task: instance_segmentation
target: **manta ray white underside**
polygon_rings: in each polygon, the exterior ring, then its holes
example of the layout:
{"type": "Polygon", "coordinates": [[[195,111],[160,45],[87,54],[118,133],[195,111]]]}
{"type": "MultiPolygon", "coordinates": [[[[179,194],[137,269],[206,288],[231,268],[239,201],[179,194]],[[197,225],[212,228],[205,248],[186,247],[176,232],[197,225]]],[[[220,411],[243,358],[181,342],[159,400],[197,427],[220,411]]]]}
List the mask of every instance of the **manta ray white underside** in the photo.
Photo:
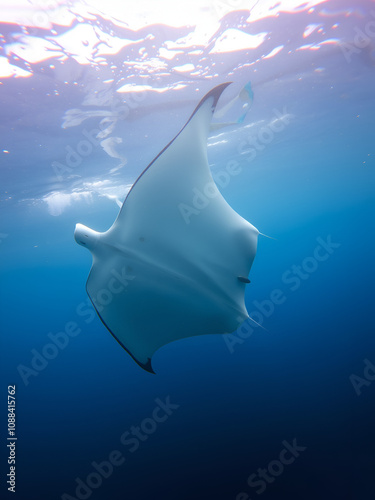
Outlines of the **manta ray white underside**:
{"type": "Polygon", "coordinates": [[[92,251],[93,263],[85,288],[102,322],[121,345],[144,370],[152,372],[151,357],[159,347],[178,339],[205,334],[220,334],[233,332],[248,317],[244,297],[247,278],[256,253],[258,230],[239,215],[229,206],[216,187],[207,160],[207,141],[213,112],[220,96],[229,83],[216,86],[200,102],[184,127],[147,167],[133,185],[126,198],[115,222],[109,230],[103,233],[96,232],[78,223],[74,235],[77,242],[92,251]],[[181,207],[191,207],[194,194],[208,189],[210,193],[209,203],[197,215],[187,218],[181,207]]]}

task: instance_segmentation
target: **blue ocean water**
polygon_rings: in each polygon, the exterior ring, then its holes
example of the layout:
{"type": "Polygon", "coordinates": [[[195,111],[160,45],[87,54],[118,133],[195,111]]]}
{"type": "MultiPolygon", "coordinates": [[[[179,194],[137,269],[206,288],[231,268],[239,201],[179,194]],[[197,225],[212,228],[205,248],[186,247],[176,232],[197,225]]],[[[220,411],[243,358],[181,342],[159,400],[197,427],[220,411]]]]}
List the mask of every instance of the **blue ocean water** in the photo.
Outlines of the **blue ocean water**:
{"type": "MultiPolygon", "coordinates": [[[[0,244],[1,260],[2,480],[1,498],[12,498],[8,488],[7,386],[16,386],[16,498],[31,500],[58,499],[200,500],[311,499],[365,500],[374,498],[375,442],[374,426],[375,356],[373,307],[374,253],[374,140],[375,2],[313,1],[300,5],[296,2],[231,2],[186,3],[186,19],[180,21],[180,8],[161,1],[159,11],[144,1],[130,11],[112,2],[100,7],[96,2],[28,6],[20,2],[18,13],[2,4],[0,69],[1,129],[1,209],[0,244]],[[208,159],[217,180],[233,160],[237,171],[220,188],[229,205],[271,239],[261,235],[246,294],[246,308],[262,328],[249,321],[230,336],[213,335],[188,338],[164,346],[153,357],[154,376],[141,369],[110,335],[90,306],[85,287],[92,257],[72,239],[77,221],[102,232],[111,226],[129,189],[142,170],[180,130],[203,95],[220,82],[234,81],[222,98],[224,107],[250,82],[254,97],[243,122],[213,132],[208,144],[208,159]]],[[[243,113],[234,106],[228,119],[238,118],[243,113]]]]}

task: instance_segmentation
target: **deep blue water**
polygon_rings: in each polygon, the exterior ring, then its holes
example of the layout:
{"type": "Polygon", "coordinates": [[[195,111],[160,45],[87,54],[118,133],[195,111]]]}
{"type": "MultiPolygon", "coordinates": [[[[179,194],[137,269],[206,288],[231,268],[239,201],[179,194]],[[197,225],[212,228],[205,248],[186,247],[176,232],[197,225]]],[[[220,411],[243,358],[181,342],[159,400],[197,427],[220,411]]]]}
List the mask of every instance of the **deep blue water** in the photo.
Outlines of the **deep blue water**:
{"type": "MultiPolygon", "coordinates": [[[[60,128],[65,111],[80,107],[87,86],[108,78],[105,68],[81,67],[76,61],[53,81],[44,69],[51,61],[31,65],[34,74],[28,78],[3,78],[0,92],[3,114],[1,122],[3,156],[1,188],[1,366],[2,498],[13,497],[6,490],[6,409],[7,385],[16,385],[17,461],[16,498],[34,500],[73,498],[151,500],[218,499],[222,500],[275,499],[367,500],[375,497],[375,436],[374,427],[375,355],[373,307],[374,297],[374,70],[374,37],[348,61],[338,43],[311,52],[258,61],[255,69],[243,66],[256,58],[250,50],[217,56],[215,61],[226,61],[211,81],[185,79],[187,93],[147,94],[133,114],[116,124],[116,135],[125,138],[120,148],[129,163],[112,175],[107,173],[119,163],[98,147],[75,169],[75,177],[56,180],[51,162],[64,162],[66,145],[77,145],[83,130],[97,127],[99,118],[92,116],[77,127],[60,128]],[[248,312],[259,311],[254,302],[263,303],[278,294],[279,303],[261,317],[264,329],[247,323],[244,338],[235,333],[230,344],[220,335],[187,338],[163,347],[152,358],[156,376],[143,371],[115,341],[91,309],[84,289],[92,259],[72,238],[77,221],[102,231],[111,226],[119,210],[112,197],[124,198],[125,188],[180,129],[204,93],[217,84],[232,80],[237,91],[251,80],[255,99],[243,125],[228,130],[210,143],[223,139],[227,142],[209,146],[208,153],[213,172],[220,172],[231,158],[237,161],[241,171],[221,192],[233,209],[274,240],[261,236],[245,298],[248,312]],[[248,155],[239,153],[239,143],[255,137],[275,119],[275,110],[285,110],[290,120],[250,162],[248,155]],[[80,332],[29,376],[33,356],[51,342],[51,336],[67,328],[80,332]],[[95,476],[93,463],[108,462],[110,456],[121,462],[107,478],[95,476]],[[169,399],[173,406],[167,419],[155,424],[149,420],[160,400],[165,403],[169,399]],[[286,442],[302,447],[292,463],[276,466],[286,442]],[[142,424],[143,438],[124,443],[123,434],[142,424]],[[248,485],[248,478],[271,466],[266,482],[248,485]],[[86,483],[90,474],[95,487],[76,493],[76,477],[86,483]],[[62,80],[72,74],[81,87],[63,90],[62,80]],[[60,84],[60,94],[52,107],[46,93],[60,84]],[[69,198],[69,203],[50,202],[55,194],[69,198]],[[363,385],[355,390],[352,374],[362,377],[363,385]],[[100,191],[95,182],[107,180],[108,191],[100,191]]],[[[373,2],[363,2],[351,11],[349,3],[341,2],[324,2],[315,10],[322,23],[346,23],[341,39],[352,44],[357,27],[367,27],[373,2]]],[[[271,22],[273,37],[287,40],[284,27],[308,25],[301,12],[258,21],[265,31],[271,22]]],[[[228,26],[243,27],[236,13],[226,18],[228,26]]],[[[9,37],[18,27],[9,23],[2,26],[9,37]]],[[[175,73],[169,72],[168,84],[179,81],[175,73]]],[[[126,59],[123,52],[117,53],[117,60],[126,59]]]]}

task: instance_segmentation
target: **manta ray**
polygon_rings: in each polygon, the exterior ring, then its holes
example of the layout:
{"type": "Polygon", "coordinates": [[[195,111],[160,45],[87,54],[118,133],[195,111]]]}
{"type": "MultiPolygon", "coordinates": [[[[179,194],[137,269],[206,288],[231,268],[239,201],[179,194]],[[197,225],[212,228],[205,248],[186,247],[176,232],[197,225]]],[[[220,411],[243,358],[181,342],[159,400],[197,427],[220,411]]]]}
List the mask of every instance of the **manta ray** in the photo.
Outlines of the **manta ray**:
{"type": "Polygon", "coordinates": [[[105,232],[99,233],[81,224],[76,225],[74,235],[76,242],[91,251],[93,262],[86,286],[87,293],[102,322],[117,341],[143,369],[155,374],[151,364],[152,355],[161,347],[175,340],[198,335],[232,333],[249,317],[244,298],[246,285],[250,282],[248,277],[256,252],[259,231],[231,208],[219,191],[211,174],[207,158],[207,143],[212,117],[219,98],[229,83],[225,83],[215,87],[203,97],[182,129],[144,170],[132,186],[113,225],[105,232]],[[195,209],[199,201],[192,205],[196,196],[206,196],[200,210],[195,209]]]}

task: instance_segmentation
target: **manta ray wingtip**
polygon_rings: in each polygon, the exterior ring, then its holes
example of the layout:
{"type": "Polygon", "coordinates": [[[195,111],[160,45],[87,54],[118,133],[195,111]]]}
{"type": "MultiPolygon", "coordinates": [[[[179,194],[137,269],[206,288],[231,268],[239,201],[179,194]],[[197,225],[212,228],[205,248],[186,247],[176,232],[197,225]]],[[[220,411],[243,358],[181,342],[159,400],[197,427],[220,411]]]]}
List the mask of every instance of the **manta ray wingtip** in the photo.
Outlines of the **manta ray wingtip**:
{"type": "Polygon", "coordinates": [[[188,122],[190,121],[190,120],[195,114],[198,110],[206,101],[208,99],[212,97],[214,98],[212,105],[212,109],[214,110],[221,95],[224,91],[232,82],[226,82],[221,84],[220,84],[215,87],[204,96],[199,103],[191,116],[188,122]]]}
{"type": "Polygon", "coordinates": [[[275,241],[277,241],[277,239],[275,238],[260,232],[259,231],[259,235],[263,236],[269,239],[271,239],[275,241]]]}
{"type": "Polygon", "coordinates": [[[128,353],[139,366],[143,369],[149,373],[154,374],[156,374],[152,367],[151,358],[148,358],[146,363],[144,363],[135,357],[119,340],[114,336],[115,338],[119,343],[128,353]]]}
{"type": "Polygon", "coordinates": [[[227,82],[220,84],[215,87],[209,92],[206,95],[202,100],[202,101],[212,96],[214,97],[214,101],[213,106],[215,108],[218,101],[220,97],[223,92],[232,82],[227,82]]]}
{"type": "Polygon", "coordinates": [[[155,372],[152,367],[151,360],[151,358],[148,358],[148,360],[146,363],[142,363],[134,358],[137,363],[146,371],[150,373],[155,374],[155,372]]]}

